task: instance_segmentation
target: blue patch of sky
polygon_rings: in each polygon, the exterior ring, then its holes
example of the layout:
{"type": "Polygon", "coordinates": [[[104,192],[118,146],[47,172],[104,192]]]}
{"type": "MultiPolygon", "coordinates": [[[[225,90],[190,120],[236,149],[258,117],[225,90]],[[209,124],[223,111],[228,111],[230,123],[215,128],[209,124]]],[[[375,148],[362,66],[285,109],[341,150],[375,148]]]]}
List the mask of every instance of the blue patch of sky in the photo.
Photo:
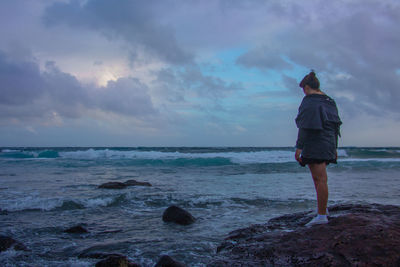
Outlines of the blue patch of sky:
{"type": "Polygon", "coordinates": [[[245,124],[253,121],[257,122],[260,118],[260,113],[271,109],[280,112],[291,110],[296,110],[303,94],[294,95],[292,91],[286,88],[282,80],[283,74],[298,80],[309,72],[309,68],[295,64],[288,58],[283,56],[281,57],[293,66],[291,69],[281,71],[273,70],[262,70],[255,68],[247,68],[236,63],[238,57],[247,52],[248,48],[237,48],[228,50],[221,51],[215,54],[210,58],[205,58],[199,62],[200,68],[203,75],[214,77],[221,79],[228,84],[235,83],[241,84],[244,88],[230,93],[226,96],[215,101],[206,101],[202,98],[190,98],[190,102],[197,104],[200,109],[186,110],[191,114],[195,116],[206,116],[210,112],[216,117],[226,122],[234,120],[245,124]],[[237,118],[238,112],[244,116],[237,118]]]}
{"type": "Polygon", "coordinates": [[[273,70],[262,70],[255,68],[247,68],[236,63],[238,57],[247,52],[248,48],[241,47],[217,52],[214,56],[213,60],[200,63],[201,71],[206,75],[218,77],[229,83],[241,83],[245,88],[248,94],[260,93],[268,91],[287,91],[282,82],[282,74],[298,79],[308,73],[309,69],[296,64],[286,57],[282,55],[282,58],[293,66],[291,69],[281,71],[273,70]]]}

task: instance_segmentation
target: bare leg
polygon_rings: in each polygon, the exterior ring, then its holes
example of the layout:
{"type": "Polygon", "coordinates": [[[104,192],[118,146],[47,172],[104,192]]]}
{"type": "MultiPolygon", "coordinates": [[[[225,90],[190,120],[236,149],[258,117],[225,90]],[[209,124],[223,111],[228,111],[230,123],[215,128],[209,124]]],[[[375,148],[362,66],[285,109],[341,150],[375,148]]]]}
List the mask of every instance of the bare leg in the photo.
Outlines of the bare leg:
{"type": "Polygon", "coordinates": [[[322,215],[326,215],[326,211],[328,199],[328,189],[327,180],[326,163],[322,163],[320,164],[309,164],[309,168],[311,172],[315,187],[317,195],[318,210],[318,214],[322,215]]]}

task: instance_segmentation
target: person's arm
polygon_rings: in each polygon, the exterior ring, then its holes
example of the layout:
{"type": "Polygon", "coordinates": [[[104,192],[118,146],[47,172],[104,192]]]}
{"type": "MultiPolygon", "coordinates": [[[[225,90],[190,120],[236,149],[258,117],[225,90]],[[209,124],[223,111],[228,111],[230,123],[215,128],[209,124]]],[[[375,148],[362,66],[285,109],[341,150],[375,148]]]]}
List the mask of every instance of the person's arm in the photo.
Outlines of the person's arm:
{"type": "Polygon", "coordinates": [[[305,129],[301,128],[299,128],[297,141],[296,142],[296,148],[295,157],[296,161],[300,162],[301,164],[301,154],[304,144],[304,143],[306,136],[307,133],[305,129]]]}

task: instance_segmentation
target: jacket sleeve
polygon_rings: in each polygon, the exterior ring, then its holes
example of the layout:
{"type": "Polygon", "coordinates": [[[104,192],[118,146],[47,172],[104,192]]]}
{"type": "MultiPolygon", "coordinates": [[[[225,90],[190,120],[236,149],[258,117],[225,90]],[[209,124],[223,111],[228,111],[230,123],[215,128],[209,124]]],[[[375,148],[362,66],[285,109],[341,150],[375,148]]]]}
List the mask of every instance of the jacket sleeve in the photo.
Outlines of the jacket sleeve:
{"type": "Polygon", "coordinates": [[[305,140],[307,135],[307,130],[303,128],[299,128],[298,133],[298,135],[296,143],[296,148],[299,149],[303,149],[305,140]]]}

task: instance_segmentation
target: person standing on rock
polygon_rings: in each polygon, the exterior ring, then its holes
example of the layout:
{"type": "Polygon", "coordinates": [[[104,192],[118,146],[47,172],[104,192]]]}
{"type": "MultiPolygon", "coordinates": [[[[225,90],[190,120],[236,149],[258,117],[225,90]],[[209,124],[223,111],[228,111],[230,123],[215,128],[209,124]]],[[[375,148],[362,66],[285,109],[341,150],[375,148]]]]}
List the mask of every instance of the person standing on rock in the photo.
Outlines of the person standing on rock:
{"type": "Polygon", "coordinates": [[[338,114],[338,110],[335,101],[320,90],[320,83],[314,71],[312,71],[303,78],[299,85],[302,88],[305,95],[299,108],[297,117],[295,121],[298,128],[298,136],[296,146],[295,158],[302,167],[308,165],[311,172],[317,196],[318,210],[317,216],[310,221],[306,226],[328,223],[327,213],[328,191],[326,166],[331,163],[337,163],[337,156],[338,136],[340,136],[340,126],[342,123],[338,114]]]}

